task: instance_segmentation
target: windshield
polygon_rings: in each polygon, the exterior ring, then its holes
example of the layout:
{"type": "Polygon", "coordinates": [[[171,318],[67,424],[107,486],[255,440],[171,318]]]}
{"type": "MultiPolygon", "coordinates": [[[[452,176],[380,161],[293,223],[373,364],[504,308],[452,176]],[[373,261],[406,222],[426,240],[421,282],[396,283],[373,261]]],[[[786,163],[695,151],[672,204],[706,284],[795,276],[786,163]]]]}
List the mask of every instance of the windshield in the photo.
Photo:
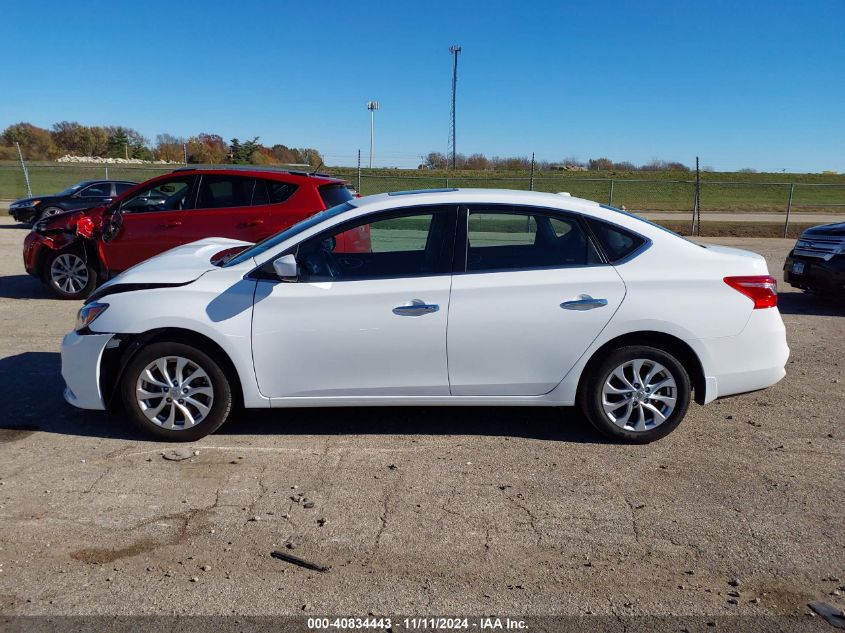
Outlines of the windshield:
{"type": "Polygon", "coordinates": [[[88,181],[83,181],[85,182],[78,183],[61,191],[54,195],[60,196],[64,196],[71,195],[80,189],[88,183],[88,181]]]}
{"type": "Polygon", "coordinates": [[[354,207],[348,203],[343,203],[329,209],[317,213],[305,219],[283,231],[271,236],[247,249],[225,263],[223,267],[235,266],[251,258],[256,257],[298,234],[324,221],[332,218],[354,207]]]}

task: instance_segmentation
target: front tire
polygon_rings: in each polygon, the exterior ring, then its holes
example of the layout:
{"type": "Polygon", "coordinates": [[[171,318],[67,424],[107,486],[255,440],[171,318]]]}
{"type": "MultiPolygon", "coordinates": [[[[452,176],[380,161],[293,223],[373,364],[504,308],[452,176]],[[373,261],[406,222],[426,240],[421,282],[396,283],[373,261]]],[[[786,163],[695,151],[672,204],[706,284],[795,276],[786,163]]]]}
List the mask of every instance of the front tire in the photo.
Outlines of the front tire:
{"type": "Polygon", "coordinates": [[[216,360],[195,348],[183,343],[151,343],[137,353],[128,364],[121,381],[121,394],[125,409],[132,421],[143,431],[160,439],[171,441],[194,441],[216,431],[226,421],[232,406],[232,394],[228,379],[216,360]]]}
{"type": "Polygon", "coordinates": [[[34,223],[39,221],[65,212],[65,210],[59,207],[52,206],[48,206],[41,211],[33,221],[34,223]]]}
{"type": "Polygon", "coordinates": [[[680,424],[688,409],[691,393],[690,379],[683,365],[669,352],[650,346],[625,346],[611,352],[590,368],[579,396],[582,411],[595,428],[604,435],[614,440],[634,444],[646,444],[666,436],[680,424]]]}
{"type": "Polygon", "coordinates": [[[47,258],[44,264],[44,278],[50,291],[59,299],[72,300],[85,299],[97,284],[97,275],[95,270],[86,260],[82,253],[72,250],[64,250],[51,253],[47,258]]]}

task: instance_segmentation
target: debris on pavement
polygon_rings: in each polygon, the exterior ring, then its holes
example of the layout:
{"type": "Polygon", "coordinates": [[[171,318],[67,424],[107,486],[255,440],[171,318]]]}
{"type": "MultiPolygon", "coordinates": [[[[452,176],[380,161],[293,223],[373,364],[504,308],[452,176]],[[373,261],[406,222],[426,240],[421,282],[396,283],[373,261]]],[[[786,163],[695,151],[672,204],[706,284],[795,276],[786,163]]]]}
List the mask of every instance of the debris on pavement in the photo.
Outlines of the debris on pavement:
{"type": "Polygon", "coordinates": [[[827,622],[834,627],[845,630],[845,613],[828,603],[815,601],[817,602],[811,602],[807,605],[811,610],[819,615],[827,622]]]}
{"type": "Polygon", "coordinates": [[[308,569],[323,573],[328,572],[330,568],[311,562],[288,553],[276,550],[271,553],[271,557],[308,569]]]}
{"type": "Polygon", "coordinates": [[[166,460],[173,461],[180,461],[188,459],[198,454],[198,451],[194,451],[190,449],[179,448],[181,449],[170,449],[162,453],[162,457],[166,460]]]}

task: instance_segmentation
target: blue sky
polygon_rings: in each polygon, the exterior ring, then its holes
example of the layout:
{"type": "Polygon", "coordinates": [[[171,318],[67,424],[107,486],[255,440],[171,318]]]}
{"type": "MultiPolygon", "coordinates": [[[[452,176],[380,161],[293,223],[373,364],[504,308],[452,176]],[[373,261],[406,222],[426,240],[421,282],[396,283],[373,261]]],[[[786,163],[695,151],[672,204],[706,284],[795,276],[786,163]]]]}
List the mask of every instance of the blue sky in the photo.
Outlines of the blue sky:
{"type": "Polygon", "coordinates": [[[458,152],[505,156],[535,153],[539,159],[607,157],[641,163],[657,158],[693,163],[697,153],[704,164],[724,171],[748,167],[769,171],[845,171],[845,0],[810,1],[522,2],[255,2],[251,0],[188,2],[37,2],[4,2],[2,16],[5,53],[0,68],[0,128],[21,120],[44,126],[60,120],[132,126],[151,138],[162,132],[185,136],[205,131],[242,139],[260,135],[262,143],[317,147],[331,164],[353,164],[358,147],[366,157],[369,141],[368,99],[379,99],[382,108],[376,115],[376,165],[414,167],[423,153],[446,150],[451,82],[450,44],[460,43],[458,94],[458,152]]]}

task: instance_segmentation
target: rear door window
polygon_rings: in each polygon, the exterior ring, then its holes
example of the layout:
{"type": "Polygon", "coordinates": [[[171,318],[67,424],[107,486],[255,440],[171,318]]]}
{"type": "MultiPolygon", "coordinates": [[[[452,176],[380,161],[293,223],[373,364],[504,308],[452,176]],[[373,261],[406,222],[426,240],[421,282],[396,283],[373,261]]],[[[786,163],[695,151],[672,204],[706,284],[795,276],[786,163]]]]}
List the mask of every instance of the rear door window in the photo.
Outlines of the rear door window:
{"type": "Polygon", "coordinates": [[[585,266],[601,263],[598,254],[579,221],[573,216],[554,214],[543,210],[530,208],[485,208],[480,205],[469,210],[466,272],[525,270],[553,267],[585,266]]]}
{"type": "Polygon", "coordinates": [[[203,175],[200,185],[196,207],[200,209],[228,208],[250,206],[252,198],[255,179],[249,177],[226,175],[203,175]]]}

